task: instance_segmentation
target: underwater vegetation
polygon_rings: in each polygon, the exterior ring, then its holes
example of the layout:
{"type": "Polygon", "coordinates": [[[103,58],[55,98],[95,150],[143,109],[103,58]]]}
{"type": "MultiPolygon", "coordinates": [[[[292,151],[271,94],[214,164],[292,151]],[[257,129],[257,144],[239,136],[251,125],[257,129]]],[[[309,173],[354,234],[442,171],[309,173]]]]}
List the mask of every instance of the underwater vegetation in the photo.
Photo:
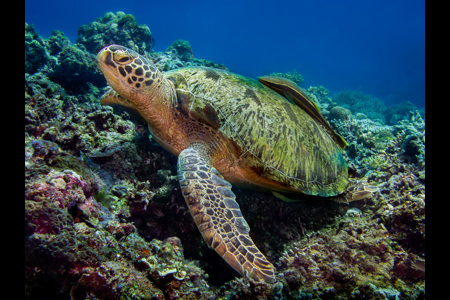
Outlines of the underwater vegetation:
{"type": "MultiPolygon", "coordinates": [[[[156,144],[149,133],[145,122],[130,111],[100,105],[99,100],[107,84],[96,65],[94,54],[106,44],[121,44],[145,55],[162,71],[188,66],[204,66],[226,69],[224,65],[197,58],[188,41],[177,40],[164,52],[154,52],[152,48],[154,36],[146,25],[139,25],[132,15],[111,12],[91,23],[80,27],[75,45],[57,30],[47,39],[40,37],[32,25],[25,25],[25,299],[45,298],[76,299],[425,299],[425,114],[409,102],[386,108],[377,97],[354,91],[340,92],[332,96],[324,86],[304,88],[336,132],[346,139],[348,146],[345,151],[352,180],[361,180],[379,188],[373,198],[346,204],[306,197],[297,202],[284,202],[268,193],[233,188],[242,211],[251,228],[251,236],[257,246],[276,267],[277,284],[256,283],[240,276],[207,247],[198,231],[181,194],[176,171],[176,158],[156,144]]],[[[302,76],[295,71],[284,76],[301,84],[302,76]]]]}

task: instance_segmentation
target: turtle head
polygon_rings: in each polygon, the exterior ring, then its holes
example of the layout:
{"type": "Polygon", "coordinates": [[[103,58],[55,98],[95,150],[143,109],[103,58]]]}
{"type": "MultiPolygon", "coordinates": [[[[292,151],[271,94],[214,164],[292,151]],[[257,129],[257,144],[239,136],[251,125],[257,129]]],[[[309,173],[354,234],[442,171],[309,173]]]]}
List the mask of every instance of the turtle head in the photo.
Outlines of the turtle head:
{"type": "Polygon", "coordinates": [[[138,109],[146,106],[154,93],[155,86],[161,86],[158,82],[162,80],[161,74],[156,67],[144,57],[132,50],[119,45],[111,45],[102,49],[97,55],[98,64],[108,83],[111,87],[118,95],[117,97],[103,97],[102,104],[120,104],[134,109],[138,109]]]}

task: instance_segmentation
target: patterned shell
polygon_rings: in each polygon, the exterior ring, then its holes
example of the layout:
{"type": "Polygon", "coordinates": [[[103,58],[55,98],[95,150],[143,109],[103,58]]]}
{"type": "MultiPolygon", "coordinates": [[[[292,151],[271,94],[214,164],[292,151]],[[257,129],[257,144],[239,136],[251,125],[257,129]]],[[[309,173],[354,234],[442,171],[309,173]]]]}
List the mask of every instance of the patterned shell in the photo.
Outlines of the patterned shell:
{"type": "Polygon", "coordinates": [[[249,168],[253,169],[257,174],[282,186],[282,190],[322,196],[332,196],[342,193],[347,186],[348,172],[342,151],[323,126],[298,106],[291,103],[278,93],[255,80],[226,71],[207,68],[183,68],[164,73],[165,77],[173,82],[177,90],[177,98],[179,105],[188,109],[190,113],[219,132],[222,139],[226,139],[239,150],[239,161],[249,168]]]}

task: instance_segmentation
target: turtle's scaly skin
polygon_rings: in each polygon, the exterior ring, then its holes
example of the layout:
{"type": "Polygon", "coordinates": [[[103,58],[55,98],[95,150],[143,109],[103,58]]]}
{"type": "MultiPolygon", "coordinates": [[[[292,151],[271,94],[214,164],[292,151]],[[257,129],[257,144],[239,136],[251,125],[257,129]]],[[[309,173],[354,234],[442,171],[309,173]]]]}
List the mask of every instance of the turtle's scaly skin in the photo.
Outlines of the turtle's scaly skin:
{"type": "Polygon", "coordinates": [[[248,234],[250,229],[242,215],[228,182],[280,192],[294,192],[324,196],[333,196],[343,192],[347,184],[347,168],[342,152],[322,125],[297,106],[290,103],[278,93],[254,80],[225,71],[208,68],[183,68],[162,74],[147,60],[133,51],[121,46],[111,45],[100,51],[97,57],[99,66],[112,89],[102,97],[102,104],[120,104],[136,110],[148,123],[149,129],[157,142],[178,157],[178,173],[183,195],[194,219],[206,243],[213,248],[234,268],[243,275],[256,280],[263,280],[270,283],[275,282],[274,268],[257,248],[248,234]]]}

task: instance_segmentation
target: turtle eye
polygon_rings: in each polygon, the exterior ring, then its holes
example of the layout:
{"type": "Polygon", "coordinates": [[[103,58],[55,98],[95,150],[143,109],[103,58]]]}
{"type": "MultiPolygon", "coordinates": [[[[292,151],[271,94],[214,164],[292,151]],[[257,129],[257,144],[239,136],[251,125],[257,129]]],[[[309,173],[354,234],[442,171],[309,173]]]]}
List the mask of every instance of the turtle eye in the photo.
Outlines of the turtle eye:
{"type": "Polygon", "coordinates": [[[132,57],[126,53],[121,51],[120,51],[113,53],[114,61],[117,63],[123,65],[129,64],[132,60],[132,57]]]}

